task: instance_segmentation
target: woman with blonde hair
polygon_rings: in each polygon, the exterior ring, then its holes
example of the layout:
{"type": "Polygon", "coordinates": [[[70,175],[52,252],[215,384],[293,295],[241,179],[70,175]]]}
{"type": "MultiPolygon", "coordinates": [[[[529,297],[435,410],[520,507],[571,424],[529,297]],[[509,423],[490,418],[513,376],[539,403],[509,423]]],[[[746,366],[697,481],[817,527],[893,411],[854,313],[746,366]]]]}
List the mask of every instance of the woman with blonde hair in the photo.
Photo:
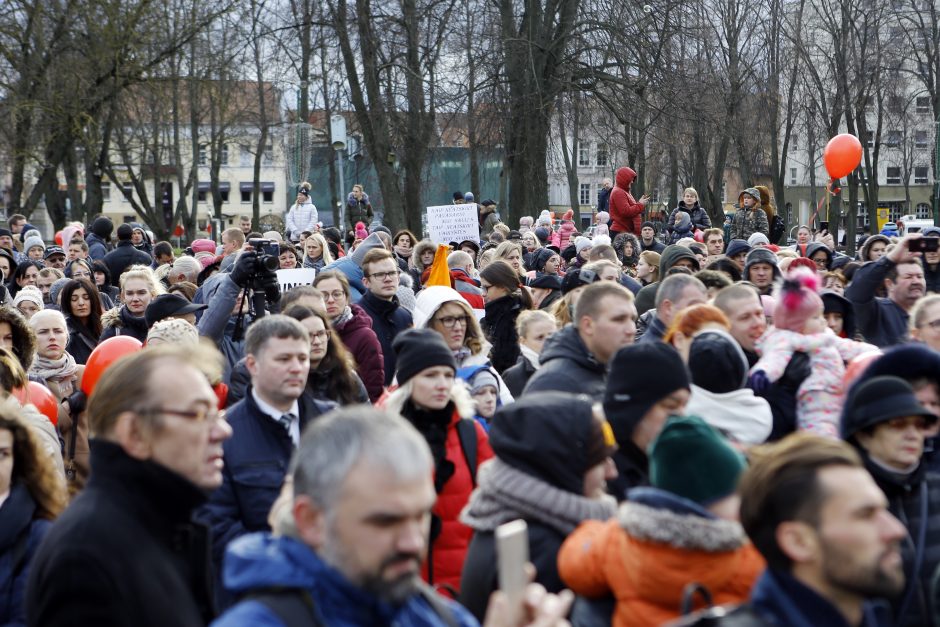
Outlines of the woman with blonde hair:
{"type": "Polygon", "coordinates": [[[525,269],[523,265],[522,248],[519,244],[513,241],[505,241],[496,246],[496,259],[502,260],[509,264],[519,278],[520,283],[525,283],[525,269]]]}
{"type": "Polygon", "coordinates": [[[645,286],[659,281],[659,274],[661,258],[660,254],[650,250],[640,253],[638,263],[636,267],[636,278],[645,286]]]}
{"type": "Polygon", "coordinates": [[[142,342],[146,341],[148,329],[144,315],[147,307],[153,299],[165,291],[149,267],[138,265],[131,267],[120,276],[120,299],[122,304],[105,312],[102,316],[102,328],[101,341],[120,335],[130,335],[142,342]]]}
{"type": "Polygon", "coordinates": [[[51,524],[65,508],[67,499],[63,480],[52,461],[42,450],[32,430],[19,415],[20,409],[13,400],[0,404],[0,504],[0,547],[4,547],[0,555],[0,620],[3,624],[26,624],[25,607],[26,584],[30,570],[29,566],[51,524]]]}
{"type": "Polygon", "coordinates": [[[329,264],[334,262],[325,238],[321,233],[313,233],[304,241],[304,251],[303,268],[314,268],[319,271],[329,264]]]}

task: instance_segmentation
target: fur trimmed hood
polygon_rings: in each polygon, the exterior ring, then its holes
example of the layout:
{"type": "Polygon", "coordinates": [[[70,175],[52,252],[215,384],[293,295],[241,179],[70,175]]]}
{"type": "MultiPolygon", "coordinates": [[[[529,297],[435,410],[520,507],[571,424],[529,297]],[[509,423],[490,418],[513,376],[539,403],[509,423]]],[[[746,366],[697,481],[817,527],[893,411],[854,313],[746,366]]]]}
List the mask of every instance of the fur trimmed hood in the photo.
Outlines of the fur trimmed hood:
{"type": "Polygon", "coordinates": [[[101,316],[102,328],[123,327],[124,325],[120,315],[122,306],[119,305],[104,312],[101,316]]]}
{"type": "Polygon", "coordinates": [[[668,509],[657,508],[631,501],[627,501],[621,505],[618,515],[618,521],[621,527],[634,538],[638,540],[667,544],[678,549],[703,551],[713,553],[717,553],[737,550],[749,542],[740,523],[716,518],[709,518],[693,513],[681,513],[668,509]]]}

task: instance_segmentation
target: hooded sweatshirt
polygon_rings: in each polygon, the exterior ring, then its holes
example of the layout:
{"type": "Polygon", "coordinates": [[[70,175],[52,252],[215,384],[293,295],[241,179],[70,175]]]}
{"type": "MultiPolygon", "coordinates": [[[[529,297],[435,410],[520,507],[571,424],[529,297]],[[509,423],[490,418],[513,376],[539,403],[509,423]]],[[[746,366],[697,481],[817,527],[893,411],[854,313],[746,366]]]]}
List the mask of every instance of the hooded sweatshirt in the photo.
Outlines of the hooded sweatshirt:
{"type": "Polygon", "coordinates": [[[690,215],[683,211],[677,213],[678,219],[678,223],[675,222],[676,218],[674,217],[668,228],[671,232],[671,242],[674,244],[680,240],[692,236],[692,221],[690,215]]]}
{"type": "Polygon", "coordinates": [[[698,271],[700,267],[699,260],[692,251],[684,246],[670,245],[661,254],[659,275],[660,281],[652,283],[640,289],[636,296],[636,305],[638,316],[655,307],[656,296],[660,282],[666,277],[669,270],[681,259],[687,259],[692,262],[694,271],[698,271]]]}
{"type": "Polygon", "coordinates": [[[628,167],[621,167],[616,171],[615,180],[615,186],[611,192],[609,202],[609,212],[611,216],[611,231],[619,233],[626,232],[639,236],[641,231],[642,217],[645,206],[636,201],[630,192],[630,188],[637,175],[635,171],[628,167]]]}

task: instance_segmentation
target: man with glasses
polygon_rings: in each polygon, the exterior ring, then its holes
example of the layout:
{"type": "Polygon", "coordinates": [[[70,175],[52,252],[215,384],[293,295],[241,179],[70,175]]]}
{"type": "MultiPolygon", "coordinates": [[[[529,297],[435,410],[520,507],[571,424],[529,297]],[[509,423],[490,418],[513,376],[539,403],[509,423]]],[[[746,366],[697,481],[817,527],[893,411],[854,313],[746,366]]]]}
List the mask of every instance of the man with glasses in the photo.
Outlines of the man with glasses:
{"type": "Polygon", "coordinates": [[[244,398],[229,408],[228,419],[236,435],[224,445],[224,466],[221,487],[214,491],[202,512],[212,527],[213,555],[219,568],[226,545],[233,539],[250,532],[269,530],[268,514],[280,491],[292,454],[300,439],[300,434],[308,422],[335,407],[334,403],[316,401],[309,395],[304,394],[309,368],[310,339],[306,327],[292,318],[280,314],[267,316],[255,321],[249,328],[245,340],[245,364],[251,377],[251,385],[244,398]]]}
{"type": "Polygon", "coordinates": [[[51,527],[31,564],[26,599],[30,625],[57,626],[72,625],[203,626],[212,618],[208,552],[208,529],[192,521],[193,510],[206,500],[206,493],[222,484],[223,443],[233,432],[217,409],[218,400],[209,382],[220,373],[220,355],[212,348],[165,346],[143,349],[104,372],[89,400],[88,412],[95,437],[90,442],[92,475],[85,489],[51,527]]]}
{"type": "Polygon", "coordinates": [[[372,319],[372,327],[381,345],[384,359],[385,386],[391,385],[396,368],[396,356],[392,346],[393,340],[400,332],[413,326],[413,315],[400,304],[396,295],[399,285],[399,268],[391,252],[384,249],[373,249],[367,253],[362,263],[363,277],[362,282],[367,289],[358,304],[372,319]]]}

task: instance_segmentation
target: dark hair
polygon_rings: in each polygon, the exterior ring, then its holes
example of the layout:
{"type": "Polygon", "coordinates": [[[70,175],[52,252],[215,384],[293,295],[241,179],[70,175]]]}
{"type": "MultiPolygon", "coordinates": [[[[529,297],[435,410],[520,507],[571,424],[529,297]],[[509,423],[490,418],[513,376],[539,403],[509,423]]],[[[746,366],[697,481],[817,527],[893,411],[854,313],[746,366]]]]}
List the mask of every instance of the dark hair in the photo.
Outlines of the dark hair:
{"type": "Polygon", "coordinates": [[[92,262],[92,278],[94,279],[94,273],[100,273],[104,274],[105,280],[104,284],[101,286],[105,292],[111,285],[111,281],[112,279],[110,270],[104,262],[100,260],[96,260],[92,262]]]}
{"type": "Polygon", "coordinates": [[[713,270],[725,273],[730,278],[732,282],[738,282],[742,280],[742,275],[740,270],[736,264],[731,259],[726,256],[721,256],[707,264],[705,268],[707,270],[713,270]]]}
{"type": "Polygon", "coordinates": [[[526,289],[521,285],[519,277],[514,269],[506,262],[498,258],[485,267],[480,273],[480,277],[487,280],[492,285],[508,290],[510,297],[519,300],[522,304],[524,309],[532,309],[533,303],[530,295],[526,289]]]}
{"type": "Polygon", "coordinates": [[[33,331],[24,317],[16,310],[10,307],[0,306],[0,323],[5,322],[10,325],[13,336],[13,353],[19,360],[24,370],[28,371],[32,363],[37,347],[37,340],[33,331]]]}
{"type": "Polygon", "coordinates": [[[89,330],[91,336],[97,338],[101,336],[102,330],[101,316],[103,312],[99,292],[92,282],[86,279],[70,279],[62,289],[60,301],[60,308],[62,312],[70,317],[70,322],[84,326],[89,330]],[[76,317],[71,307],[71,296],[79,289],[85,289],[90,301],[91,307],[87,323],[76,317]]]}
{"type": "Polygon", "coordinates": [[[207,279],[214,275],[214,273],[220,270],[221,263],[221,259],[214,261],[202,269],[197,276],[197,286],[201,286],[207,279]]]}
{"type": "Polygon", "coordinates": [[[45,267],[37,261],[28,259],[18,264],[13,272],[8,285],[11,297],[15,296],[21,288],[17,282],[17,280],[23,278],[30,267],[35,267],[37,271],[41,271],[45,267]]]}
{"type": "Polygon", "coordinates": [[[743,474],[739,486],[741,498],[740,521],[755,547],[765,559],[769,568],[789,572],[793,562],[779,547],[776,537],[777,528],[782,522],[801,521],[815,527],[819,524],[819,514],[827,495],[818,480],[819,470],[836,466],[862,468],[862,463],[857,453],[847,443],[798,432],[776,443],[752,449],[750,455],[751,467],[743,474]]]}
{"type": "Polygon", "coordinates": [[[300,322],[312,317],[318,317],[323,323],[329,337],[326,353],[317,368],[317,372],[323,375],[327,382],[326,389],[331,390],[335,396],[331,399],[342,405],[354,404],[360,402],[360,383],[356,370],[356,362],[342,341],[339,335],[333,328],[326,314],[301,305],[292,305],[283,314],[300,322]]]}
{"type": "Polygon", "coordinates": [[[153,249],[153,255],[154,259],[161,256],[173,254],[173,249],[170,243],[165,241],[161,241],[154,244],[153,249]]]}
{"type": "Polygon", "coordinates": [[[397,244],[398,239],[402,236],[406,235],[410,238],[412,247],[413,247],[418,243],[418,239],[410,230],[406,229],[402,229],[397,231],[392,238],[393,245],[397,244]]]}

